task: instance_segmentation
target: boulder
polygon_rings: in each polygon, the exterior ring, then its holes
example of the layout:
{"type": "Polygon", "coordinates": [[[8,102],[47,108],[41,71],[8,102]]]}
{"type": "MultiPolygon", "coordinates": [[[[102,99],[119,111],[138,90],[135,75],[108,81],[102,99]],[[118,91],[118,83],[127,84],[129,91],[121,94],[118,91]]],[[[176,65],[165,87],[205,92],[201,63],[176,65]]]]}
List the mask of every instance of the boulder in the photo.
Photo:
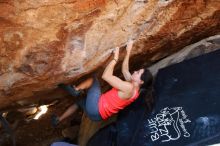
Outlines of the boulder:
{"type": "Polygon", "coordinates": [[[132,54],[131,69],[140,67],[142,65],[148,65],[165,57],[187,45],[220,32],[220,3],[216,0],[189,0],[185,1],[173,0],[113,0],[109,1],[105,0],[16,0],[2,0],[0,3],[0,109],[10,106],[16,106],[18,100],[44,98],[45,93],[48,98],[52,98],[56,92],[57,84],[62,82],[67,83],[73,82],[85,75],[94,71],[99,68],[102,68],[111,55],[113,47],[119,46],[122,54],[119,59],[122,60],[125,52],[124,48],[128,39],[132,38],[136,40],[132,54]]]}

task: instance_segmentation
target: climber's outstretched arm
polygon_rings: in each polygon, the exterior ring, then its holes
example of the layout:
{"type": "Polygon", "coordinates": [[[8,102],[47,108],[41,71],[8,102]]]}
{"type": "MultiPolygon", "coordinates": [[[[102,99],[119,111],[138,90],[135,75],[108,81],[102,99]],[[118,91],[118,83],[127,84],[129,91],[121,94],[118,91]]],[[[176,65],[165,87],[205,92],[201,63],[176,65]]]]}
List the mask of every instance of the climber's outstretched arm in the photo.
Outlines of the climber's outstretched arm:
{"type": "Polygon", "coordinates": [[[122,68],[122,72],[126,81],[130,81],[131,79],[131,73],[129,71],[129,59],[131,51],[133,44],[133,40],[129,40],[127,44],[126,50],[127,52],[125,57],[123,61],[122,68]]]}

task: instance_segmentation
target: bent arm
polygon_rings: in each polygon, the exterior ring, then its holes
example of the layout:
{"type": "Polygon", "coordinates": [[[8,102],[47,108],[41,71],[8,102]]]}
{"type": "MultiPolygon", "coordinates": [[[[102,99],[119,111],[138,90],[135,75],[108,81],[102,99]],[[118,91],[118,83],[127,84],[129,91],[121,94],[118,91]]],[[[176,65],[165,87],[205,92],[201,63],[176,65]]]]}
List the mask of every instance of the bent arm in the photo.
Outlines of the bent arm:
{"type": "Polygon", "coordinates": [[[113,76],[113,74],[114,68],[117,62],[118,61],[114,59],[112,60],[111,61],[107,66],[104,71],[102,75],[102,79],[106,80],[108,78],[111,76],[113,76]]]}
{"type": "Polygon", "coordinates": [[[102,78],[104,80],[108,83],[113,87],[118,89],[119,90],[123,92],[123,91],[125,92],[130,89],[130,84],[128,82],[124,81],[117,77],[113,75],[114,68],[117,62],[119,53],[118,47],[117,50],[113,53],[115,53],[114,55],[114,59],[108,64],[103,73],[102,78]]]}

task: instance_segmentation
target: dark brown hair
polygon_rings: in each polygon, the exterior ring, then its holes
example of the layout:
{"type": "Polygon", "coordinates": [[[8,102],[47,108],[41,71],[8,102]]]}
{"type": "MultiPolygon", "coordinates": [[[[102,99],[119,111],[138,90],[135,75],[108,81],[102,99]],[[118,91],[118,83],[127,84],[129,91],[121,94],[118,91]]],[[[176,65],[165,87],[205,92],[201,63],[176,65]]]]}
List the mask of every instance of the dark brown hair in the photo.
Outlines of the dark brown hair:
{"type": "Polygon", "coordinates": [[[146,68],[145,67],[143,74],[141,75],[141,79],[144,83],[141,85],[141,89],[142,93],[145,99],[146,105],[147,103],[148,110],[152,110],[152,107],[154,103],[153,90],[153,76],[150,71],[146,68]]]}
{"type": "Polygon", "coordinates": [[[152,86],[153,82],[153,76],[149,70],[148,69],[144,69],[144,71],[142,75],[141,76],[141,80],[144,82],[141,86],[142,89],[146,89],[150,86],[152,86]]]}

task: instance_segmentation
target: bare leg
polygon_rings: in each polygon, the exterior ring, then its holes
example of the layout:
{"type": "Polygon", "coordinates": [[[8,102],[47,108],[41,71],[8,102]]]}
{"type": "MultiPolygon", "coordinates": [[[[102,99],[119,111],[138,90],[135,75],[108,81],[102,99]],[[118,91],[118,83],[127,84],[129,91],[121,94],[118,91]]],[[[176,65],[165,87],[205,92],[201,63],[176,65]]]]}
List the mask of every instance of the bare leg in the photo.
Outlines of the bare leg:
{"type": "Polygon", "coordinates": [[[88,78],[88,79],[81,83],[77,86],[74,88],[77,90],[82,90],[90,88],[92,84],[94,79],[92,78],[88,78]]]}
{"type": "Polygon", "coordinates": [[[65,119],[75,112],[78,108],[78,105],[74,103],[74,104],[69,107],[68,108],[59,118],[59,122],[63,121],[65,119]]]}

